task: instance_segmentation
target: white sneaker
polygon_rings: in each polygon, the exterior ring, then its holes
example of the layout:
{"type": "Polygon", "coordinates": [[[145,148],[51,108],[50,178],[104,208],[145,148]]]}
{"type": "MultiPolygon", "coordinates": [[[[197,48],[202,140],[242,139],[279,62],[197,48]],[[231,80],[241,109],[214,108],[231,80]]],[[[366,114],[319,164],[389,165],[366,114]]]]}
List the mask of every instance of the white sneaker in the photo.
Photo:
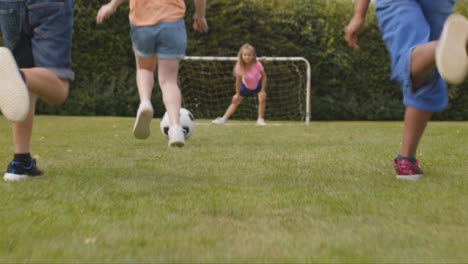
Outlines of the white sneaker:
{"type": "Polygon", "coordinates": [[[185,144],[185,135],[181,126],[180,125],[176,125],[169,128],[168,134],[169,140],[168,145],[172,147],[183,147],[185,144]]]}
{"type": "Polygon", "coordinates": [[[4,47],[0,47],[0,109],[5,118],[13,122],[22,122],[27,118],[29,111],[29,92],[19,72],[17,65],[13,56],[9,49],[4,47]]]}
{"type": "Polygon", "coordinates": [[[263,118],[259,118],[256,123],[256,125],[261,126],[265,126],[266,124],[263,118]]]}
{"type": "Polygon", "coordinates": [[[211,123],[213,124],[220,125],[224,125],[226,122],[226,120],[221,117],[217,117],[214,121],[213,119],[211,123]]]}
{"type": "Polygon", "coordinates": [[[438,70],[442,77],[447,83],[454,84],[458,84],[464,81],[468,74],[468,58],[466,50],[466,46],[468,41],[468,21],[463,15],[453,14],[446,20],[436,51],[436,63],[438,70]]]}
{"type": "Polygon", "coordinates": [[[153,108],[150,101],[145,101],[140,104],[140,105],[138,109],[136,119],[133,130],[134,136],[138,139],[145,139],[149,137],[150,133],[150,124],[153,117],[153,108]]]}

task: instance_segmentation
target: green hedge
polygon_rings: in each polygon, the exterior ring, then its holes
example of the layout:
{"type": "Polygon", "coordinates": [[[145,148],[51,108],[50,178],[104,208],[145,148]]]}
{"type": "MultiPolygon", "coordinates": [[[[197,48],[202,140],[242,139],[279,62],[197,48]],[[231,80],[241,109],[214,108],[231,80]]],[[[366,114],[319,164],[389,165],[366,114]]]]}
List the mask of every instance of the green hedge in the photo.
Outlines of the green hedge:
{"type": "MultiPolygon", "coordinates": [[[[389,80],[390,72],[389,58],[381,39],[373,10],[369,12],[365,29],[360,38],[361,52],[355,52],[345,44],[342,31],[352,14],[353,6],[351,1],[318,1],[308,0],[280,1],[281,5],[277,8],[278,1],[242,0],[208,0],[207,16],[211,31],[206,35],[195,33],[191,28],[192,1],[187,0],[187,12],[186,21],[189,37],[187,55],[235,56],[239,47],[247,41],[255,46],[259,56],[302,56],[307,58],[312,66],[312,107],[311,116],[313,120],[402,120],[404,107],[401,102],[401,93],[398,87],[389,80]]],[[[125,4],[120,7],[117,13],[102,25],[96,25],[95,18],[99,6],[108,1],[75,0],[75,17],[73,53],[73,67],[77,77],[72,85],[68,101],[63,106],[49,106],[42,102],[38,103],[37,111],[41,114],[134,116],[138,105],[138,98],[135,80],[135,64],[129,36],[128,8],[125,4]]],[[[468,104],[467,83],[449,89],[450,104],[446,110],[435,115],[435,119],[452,120],[468,120],[468,104]]],[[[162,116],[164,110],[159,89],[156,83],[152,99],[155,106],[155,116],[162,116]]],[[[468,15],[468,4],[458,3],[457,12],[468,15]]]]}

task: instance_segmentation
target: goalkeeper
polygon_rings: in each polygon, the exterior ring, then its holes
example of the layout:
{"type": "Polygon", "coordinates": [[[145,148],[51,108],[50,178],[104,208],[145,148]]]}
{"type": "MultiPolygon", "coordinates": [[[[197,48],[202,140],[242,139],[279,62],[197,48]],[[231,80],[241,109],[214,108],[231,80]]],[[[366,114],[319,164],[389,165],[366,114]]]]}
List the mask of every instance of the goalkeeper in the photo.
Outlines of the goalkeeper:
{"type": "Polygon", "coordinates": [[[244,44],[240,49],[238,53],[238,59],[234,69],[234,74],[236,77],[236,92],[229,107],[226,111],[223,117],[219,117],[212,121],[213,124],[220,125],[224,124],[235,111],[242,102],[244,97],[249,96],[257,95],[259,104],[258,109],[258,114],[257,125],[266,125],[264,118],[264,114],[266,106],[266,102],[267,96],[266,91],[267,77],[263,66],[260,61],[257,60],[255,48],[249,44],[244,44]]]}

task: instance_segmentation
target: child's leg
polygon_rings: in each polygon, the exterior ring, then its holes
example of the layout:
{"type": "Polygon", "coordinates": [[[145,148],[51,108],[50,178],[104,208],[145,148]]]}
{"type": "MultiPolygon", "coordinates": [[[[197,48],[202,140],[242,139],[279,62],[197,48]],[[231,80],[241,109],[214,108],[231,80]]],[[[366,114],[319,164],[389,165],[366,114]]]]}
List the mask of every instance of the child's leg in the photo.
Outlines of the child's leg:
{"type": "Polygon", "coordinates": [[[177,81],[179,65],[179,60],[173,59],[159,59],[158,72],[158,78],[160,87],[162,91],[163,96],[163,100],[169,117],[171,127],[179,124],[179,119],[181,103],[181,93],[177,81]]]}
{"type": "Polygon", "coordinates": [[[240,94],[235,94],[232,99],[232,101],[230,105],[223,116],[224,121],[225,120],[228,120],[234,113],[243,100],[243,96],[239,95],[240,94]]]}
{"type": "Polygon", "coordinates": [[[444,23],[450,14],[452,14],[455,1],[444,1],[423,0],[419,1],[421,9],[425,17],[427,23],[430,29],[429,36],[430,42],[421,44],[414,49],[411,55],[411,76],[413,83],[413,88],[418,88],[423,85],[435,68],[435,59],[436,49],[443,27],[444,23]]]}
{"type": "Polygon", "coordinates": [[[264,114],[266,106],[266,101],[267,97],[266,93],[258,93],[258,100],[259,104],[258,109],[258,117],[259,119],[263,119],[264,118],[264,114]]]}
{"type": "Polygon", "coordinates": [[[54,73],[47,69],[43,68],[23,68],[21,70],[25,76],[26,84],[29,90],[43,99],[47,103],[56,105],[61,104],[65,101],[68,96],[69,86],[69,81],[67,80],[59,79],[54,73]]]}
{"type": "Polygon", "coordinates": [[[137,71],[136,76],[137,86],[140,98],[140,102],[147,101],[151,99],[152,90],[154,86],[154,72],[156,67],[157,61],[157,57],[147,57],[149,58],[139,56],[135,54],[137,71]]]}
{"type": "Polygon", "coordinates": [[[26,120],[20,123],[12,123],[12,131],[14,146],[14,153],[29,153],[30,149],[30,145],[32,133],[33,123],[34,119],[35,105],[37,97],[34,93],[30,93],[30,106],[28,116],[26,120]]]}
{"type": "Polygon", "coordinates": [[[179,120],[181,103],[182,97],[177,81],[179,65],[179,59],[165,59],[159,58],[158,73],[158,79],[163,96],[163,100],[169,117],[170,125],[168,136],[169,140],[168,145],[172,147],[183,147],[185,144],[185,136],[179,120]]]}
{"type": "Polygon", "coordinates": [[[456,15],[452,16],[454,8],[455,0],[438,1],[430,0],[420,0],[421,7],[431,29],[430,40],[439,40],[436,55],[436,59],[438,70],[446,81],[452,84],[458,84],[464,81],[468,72],[468,57],[466,51],[466,46],[468,39],[468,20],[464,17],[460,15],[456,15]],[[445,31],[442,37],[443,30],[445,31]]]}
{"type": "Polygon", "coordinates": [[[423,134],[425,128],[432,115],[432,112],[422,111],[411,107],[407,107],[405,113],[405,118],[403,132],[402,140],[402,144],[400,154],[403,157],[416,158],[416,151],[420,140],[423,134]]]}
{"type": "Polygon", "coordinates": [[[151,97],[152,91],[154,84],[154,72],[156,65],[157,61],[157,57],[142,57],[136,54],[135,55],[137,72],[136,75],[137,88],[139,93],[140,103],[137,114],[133,129],[134,136],[139,139],[147,139],[150,135],[150,129],[151,121],[153,117],[153,108],[151,104],[151,97]]]}
{"type": "Polygon", "coordinates": [[[412,86],[414,90],[416,90],[423,85],[434,71],[435,67],[435,53],[437,45],[437,41],[432,41],[415,47],[411,53],[410,64],[410,73],[412,82],[412,86]]]}

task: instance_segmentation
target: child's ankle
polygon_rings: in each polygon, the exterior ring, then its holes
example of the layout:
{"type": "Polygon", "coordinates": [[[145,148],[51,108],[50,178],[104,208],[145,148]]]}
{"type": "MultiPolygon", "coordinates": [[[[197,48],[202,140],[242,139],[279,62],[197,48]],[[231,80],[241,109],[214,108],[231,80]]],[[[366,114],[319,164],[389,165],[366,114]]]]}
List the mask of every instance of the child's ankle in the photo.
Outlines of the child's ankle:
{"type": "Polygon", "coordinates": [[[416,162],[416,158],[414,157],[407,157],[401,156],[399,153],[397,157],[397,162],[400,162],[402,160],[407,160],[412,163],[415,163],[416,162]]]}
{"type": "Polygon", "coordinates": [[[148,98],[149,99],[144,99],[140,101],[140,104],[149,104],[147,103],[151,104],[151,100],[148,98]]]}

